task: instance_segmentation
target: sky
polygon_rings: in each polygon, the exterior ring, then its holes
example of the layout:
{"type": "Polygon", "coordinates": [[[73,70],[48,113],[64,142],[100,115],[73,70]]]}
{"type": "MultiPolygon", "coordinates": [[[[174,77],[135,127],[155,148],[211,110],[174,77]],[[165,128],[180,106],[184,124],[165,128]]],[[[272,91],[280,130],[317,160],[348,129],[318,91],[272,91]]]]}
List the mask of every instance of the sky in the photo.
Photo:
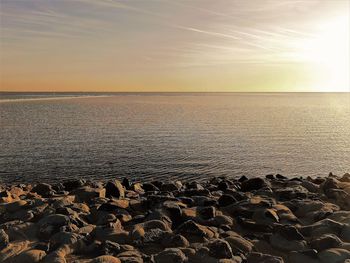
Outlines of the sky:
{"type": "Polygon", "coordinates": [[[73,91],[174,92],[250,92],[349,91],[349,64],[350,0],[176,0],[123,0],[0,0],[0,91],[73,91]]]}

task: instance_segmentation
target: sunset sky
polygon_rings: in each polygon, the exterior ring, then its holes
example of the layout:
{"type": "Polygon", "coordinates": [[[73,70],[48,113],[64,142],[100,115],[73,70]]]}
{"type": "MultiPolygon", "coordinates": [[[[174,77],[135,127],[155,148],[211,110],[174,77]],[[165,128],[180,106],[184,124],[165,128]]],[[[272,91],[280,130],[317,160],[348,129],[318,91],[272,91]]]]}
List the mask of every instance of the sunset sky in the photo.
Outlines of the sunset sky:
{"type": "Polygon", "coordinates": [[[232,0],[216,1],[208,0],[186,1],[162,0],[132,0],[128,1],[108,0],[0,0],[1,36],[0,57],[0,91],[209,91],[349,91],[349,24],[350,0],[232,0]]]}

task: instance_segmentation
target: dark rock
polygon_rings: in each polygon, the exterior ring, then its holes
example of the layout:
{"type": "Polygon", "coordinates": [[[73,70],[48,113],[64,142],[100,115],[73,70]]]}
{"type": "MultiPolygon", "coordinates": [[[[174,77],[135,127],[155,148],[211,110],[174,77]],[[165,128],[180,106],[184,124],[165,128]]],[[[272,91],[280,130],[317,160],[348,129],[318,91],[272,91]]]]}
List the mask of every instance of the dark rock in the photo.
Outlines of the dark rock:
{"type": "Polygon", "coordinates": [[[59,232],[55,234],[50,238],[50,249],[54,249],[53,250],[60,247],[64,245],[71,245],[76,243],[81,237],[81,236],[75,233],[63,232],[59,232]]]}
{"type": "Polygon", "coordinates": [[[308,190],[303,187],[299,185],[297,186],[288,187],[277,189],[276,188],[275,193],[280,200],[282,201],[286,201],[296,199],[306,199],[308,196],[308,190]]]}
{"type": "Polygon", "coordinates": [[[102,255],[111,255],[115,256],[121,252],[121,247],[118,243],[108,240],[105,241],[104,240],[100,247],[102,255]]]}
{"type": "Polygon", "coordinates": [[[198,211],[200,215],[203,219],[209,219],[215,217],[215,207],[211,206],[206,206],[208,207],[200,207],[199,206],[198,211]]]}
{"type": "Polygon", "coordinates": [[[3,229],[0,229],[0,250],[6,247],[7,247],[7,246],[9,243],[9,237],[3,229]]]}
{"type": "Polygon", "coordinates": [[[196,182],[187,182],[185,185],[187,189],[200,190],[204,190],[204,187],[200,184],[196,182]]]}
{"type": "Polygon", "coordinates": [[[125,196],[125,191],[123,186],[118,179],[113,181],[108,181],[105,187],[106,191],[106,197],[110,198],[111,197],[120,198],[124,198],[125,196]]]}
{"type": "Polygon", "coordinates": [[[244,176],[241,176],[238,180],[238,182],[243,182],[248,180],[248,178],[247,177],[243,175],[244,176]]]}
{"type": "Polygon", "coordinates": [[[330,248],[336,248],[341,246],[343,242],[336,236],[331,234],[327,234],[313,240],[310,242],[310,246],[318,251],[321,251],[330,248]]]}
{"type": "Polygon", "coordinates": [[[276,174],[276,178],[281,180],[285,180],[288,179],[288,178],[280,174],[276,174]]]}
{"type": "Polygon", "coordinates": [[[122,184],[126,189],[130,189],[131,188],[131,184],[129,180],[129,179],[124,177],[122,181],[122,184]]]}
{"type": "Polygon", "coordinates": [[[92,202],[93,199],[101,197],[104,198],[106,194],[106,189],[102,188],[93,188],[89,186],[83,186],[72,191],[71,195],[72,194],[76,196],[78,201],[83,202],[89,203],[92,202]]]}
{"type": "Polygon", "coordinates": [[[185,255],[180,249],[176,248],[168,248],[154,256],[155,262],[156,263],[182,263],[187,261],[187,257],[185,255]]]}
{"type": "Polygon", "coordinates": [[[213,241],[208,244],[209,252],[210,256],[211,256],[218,259],[227,258],[232,258],[233,254],[232,255],[232,250],[230,245],[227,241],[219,239],[213,241]]]}
{"type": "Polygon", "coordinates": [[[225,181],[221,181],[218,185],[218,190],[220,190],[224,191],[230,187],[230,185],[225,181]]]}
{"type": "Polygon", "coordinates": [[[268,185],[266,181],[264,179],[260,178],[253,178],[242,182],[241,185],[241,190],[244,192],[252,191],[254,190],[258,190],[264,187],[267,187],[268,185]]]}
{"type": "Polygon", "coordinates": [[[34,249],[42,250],[46,252],[48,252],[50,249],[50,243],[44,242],[41,242],[37,243],[34,247],[34,249]]]}
{"type": "Polygon", "coordinates": [[[237,220],[238,223],[243,227],[249,230],[259,232],[271,232],[273,229],[274,228],[270,225],[256,223],[256,222],[246,218],[240,217],[238,217],[237,220]]]}
{"type": "Polygon", "coordinates": [[[152,181],[151,184],[152,184],[158,188],[159,190],[163,184],[163,181],[161,181],[155,180],[157,181],[152,181]]]}
{"type": "Polygon", "coordinates": [[[287,226],[282,226],[275,228],[276,232],[278,233],[286,239],[289,240],[302,240],[306,239],[304,237],[295,226],[289,226],[285,225],[287,226]]]}
{"type": "Polygon", "coordinates": [[[179,190],[178,186],[174,183],[165,183],[161,186],[160,190],[161,188],[161,191],[171,192],[179,190]]]}
{"type": "Polygon", "coordinates": [[[218,200],[218,203],[219,207],[224,207],[232,204],[237,202],[236,198],[235,198],[231,195],[226,194],[222,195],[218,200]]]}
{"type": "Polygon", "coordinates": [[[83,187],[85,185],[86,181],[82,179],[76,179],[74,180],[70,180],[63,182],[64,189],[67,191],[71,191],[78,188],[83,187]]]}
{"type": "Polygon", "coordinates": [[[163,245],[167,247],[188,247],[190,245],[189,242],[184,236],[180,235],[175,235],[169,239],[167,238],[163,241],[163,245]]]}
{"type": "Polygon", "coordinates": [[[150,192],[159,191],[159,188],[154,185],[155,184],[149,183],[145,183],[141,185],[143,186],[142,187],[145,192],[150,192]]]}
{"type": "Polygon", "coordinates": [[[43,197],[48,197],[52,195],[53,194],[53,190],[51,185],[46,183],[40,183],[33,187],[32,192],[36,193],[42,196],[43,197]]]}
{"type": "Polygon", "coordinates": [[[277,256],[266,254],[264,254],[256,252],[251,252],[253,253],[248,254],[246,263],[284,263],[284,262],[283,258],[277,256]]]}
{"type": "Polygon", "coordinates": [[[188,220],[181,225],[177,228],[176,232],[182,235],[191,242],[193,242],[198,241],[196,242],[204,241],[205,238],[211,238],[215,236],[215,235],[214,231],[205,226],[203,226],[192,221],[193,220],[188,220]]]}
{"type": "Polygon", "coordinates": [[[274,180],[275,178],[273,174],[269,174],[265,176],[265,178],[270,180],[274,180]]]}

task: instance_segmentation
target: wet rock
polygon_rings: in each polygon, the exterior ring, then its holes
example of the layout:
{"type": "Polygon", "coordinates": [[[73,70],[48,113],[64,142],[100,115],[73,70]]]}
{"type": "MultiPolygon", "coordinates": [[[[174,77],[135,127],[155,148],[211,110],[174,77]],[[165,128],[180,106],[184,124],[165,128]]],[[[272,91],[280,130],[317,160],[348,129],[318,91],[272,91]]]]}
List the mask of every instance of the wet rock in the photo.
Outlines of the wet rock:
{"type": "Polygon", "coordinates": [[[207,238],[212,238],[215,236],[215,232],[209,228],[205,226],[196,223],[191,220],[189,220],[180,225],[176,231],[178,233],[182,235],[191,242],[202,242],[207,238]]]}
{"type": "Polygon", "coordinates": [[[178,234],[173,236],[169,239],[170,238],[165,238],[163,241],[163,245],[166,247],[170,248],[183,247],[188,247],[190,244],[188,240],[183,236],[178,234]]]}
{"type": "Polygon", "coordinates": [[[126,188],[124,189],[130,189],[132,184],[131,183],[129,179],[124,177],[121,183],[122,183],[122,186],[126,188]]]}
{"type": "Polygon", "coordinates": [[[61,227],[68,224],[70,220],[68,216],[58,214],[54,214],[46,217],[45,217],[38,222],[38,229],[39,227],[38,235],[42,238],[46,239],[50,238],[53,234],[59,231],[60,227],[61,227]]]}
{"type": "Polygon", "coordinates": [[[231,247],[232,251],[235,255],[237,253],[241,253],[245,254],[251,252],[253,248],[253,244],[249,241],[245,239],[241,236],[238,234],[234,232],[230,232],[228,237],[227,237],[224,239],[228,242],[231,247]]]}
{"type": "Polygon", "coordinates": [[[286,251],[292,251],[305,250],[307,247],[307,243],[305,240],[301,240],[289,239],[283,236],[279,233],[275,233],[271,235],[270,240],[270,244],[275,248],[279,250],[286,251]]]}
{"type": "Polygon", "coordinates": [[[265,178],[270,180],[274,180],[275,178],[273,174],[269,174],[265,176],[265,178]]]}
{"type": "Polygon", "coordinates": [[[319,237],[325,234],[332,234],[339,235],[344,227],[344,224],[328,219],[323,219],[313,224],[305,226],[299,228],[299,231],[305,236],[310,236],[315,237],[313,238],[319,237]]]}
{"type": "Polygon", "coordinates": [[[238,179],[238,182],[243,182],[248,180],[248,178],[244,175],[242,176],[238,179]]]}
{"type": "Polygon", "coordinates": [[[82,237],[75,233],[63,232],[59,232],[55,234],[50,238],[50,248],[52,248],[54,249],[64,245],[69,245],[74,244],[82,237]]]}
{"type": "Polygon", "coordinates": [[[260,253],[256,252],[251,252],[253,253],[249,253],[247,257],[247,263],[284,263],[284,260],[280,257],[267,254],[260,253]]]}
{"type": "Polygon", "coordinates": [[[331,248],[318,253],[319,260],[323,263],[336,263],[345,262],[345,260],[350,259],[350,251],[345,249],[337,248],[331,248]]]}
{"type": "Polygon", "coordinates": [[[199,183],[195,182],[187,182],[186,184],[185,182],[185,187],[188,189],[198,190],[202,190],[206,189],[199,183]]]}
{"type": "Polygon", "coordinates": [[[232,258],[233,254],[232,255],[232,250],[230,244],[226,241],[221,239],[217,239],[217,240],[212,241],[207,245],[209,249],[209,254],[213,257],[218,259],[227,258],[232,258]]]}
{"type": "Polygon", "coordinates": [[[121,262],[118,258],[108,255],[102,255],[104,256],[100,256],[92,260],[91,259],[91,263],[121,263],[121,262]]]}
{"type": "Polygon", "coordinates": [[[303,199],[307,198],[309,192],[308,191],[308,190],[303,187],[299,185],[295,186],[278,189],[275,190],[275,193],[279,199],[284,201],[294,199],[303,199]]]}
{"type": "Polygon", "coordinates": [[[40,262],[46,255],[45,251],[40,250],[36,249],[32,249],[24,252],[15,257],[14,258],[11,262],[14,263],[31,263],[40,262]]]}
{"type": "Polygon", "coordinates": [[[268,187],[269,186],[268,182],[267,182],[262,178],[253,178],[242,182],[241,185],[241,190],[244,192],[252,191],[254,190],[258,190],[264,187],[268,187]]]}
{"type": "Polygon", "coordinates": [[[125,191],[123,186],[118,179],[113,181],[108,181],[105,187],[106,191],[106,197],[124,198],[125,196],[125,191]]]}
{"type": "Polygon", "coordinates": [[[336,248],[341,247],[343,242],[336,236],[333,234],[327,234],[313,240],[310,242],[310,246],[318,251],[320,251],[331,248],[336,248]]]}
{"type": "Polygon", "coordinates": [[[209,219],[215,217],[215,213],[216,213],[215,207],[211,206],[207,206],[209,207],[200,207],[197,209],[200,216],[204,219],[209,219]]]}
{"type": "Polygon", "coordinates": [[[280,174],[276,174],[276,178],[280,180],[284,180],[288,179],[288,178],[280,174]]]}
{"type": "Polygon", "coordinates": [[[54,192],[51,185],[46,183],[40,183],[33,187],[32,192],[36,193],[42,196],[43,197],[47,197],[51,196],[54,192]]]}
{"type": "Polygon", "coordinates": [[[121,247],[118,243],[110,241],[111,240],[105,240],[101,245],[100,249],[102,254],[109,255],[116,255],[121,252],[121,247]]]}
{"type": "Polygon", "coordinates": [[[27,205],[27,201],[23,200],[20,200],[13,202],[6,205],[6,211],[10,213],[14,213],[22,209],[27,205]]]}
{"type": "Polygon", "coordinates": [[[5,191],[0,192],[0,203],[11,203],[13,200],[12,196],[10,192],[5,190],[5,191]]]}
{"type": "Polygon", "coordinates": [[[3,229],[0,229],[0,250],[6,247],[9,243],[9,237],[3,229]]]}
{"type": "Polygon", "coordinates": [[[102,188],[93,188],[89,186],[83,186],[85,187],[78,188],[71,192],[76,196],[76,197],[78,201],[83,202],[90,203],[94,198],[98,198],[100,197],[104,198],[106,194],[106,189],[102,188]]]}
{"type": "Polygon", "coordinates": [[[316,250],[308,249],[310,250],[296,251],[291,251],[288,256],[288,262],[293,263],[307,262],[308,263],[319,263],[318,254],[316,250]]]}
{"type": "Polygon", "coordinates": [[[179,189],[178,185],[177,185],[174,183],[166,183],[162,185],[160,189],[162,190],[160,191],[167,191],[169,192],[178,191],[179,189]]]}
{"type": "Polygon", "coordinates": [[[146,183],[142,184],[142,189],[146,192],[150,192],[159,191],[159,188],[154,185],[155,184],[149,183],[146,183]]]}
{"type": "Polygon", "coordinates": [[[236,198],[235,198],[231,195],[225,194],[221,196],[218,200],[218,205],[221,207],[223,207],[233,204],[237,202],[236,198]]]}
{"type": "Polygon", "coordinates": [[[288,240],[304,240],[304,237],[295,226],[290,226],[287,225],[283,226],[279,226],[275,228],[275,233],[277,233],[281,235],[283,237],[288,240]]]}
{"type": "Polygon", "coordinates": [[[168,248],[163,251],[159,253],[154,257],[155,261],[155,263],[180,263],[185,262],[187,261],[187,257],[185,255],[180,249],[174,248],[168,248]]]}
{"type": "Polygon", "coordinates": [[[86,182],[86,181],[82,179],[74,179],[76,180],[71,180],[65,181],[62,183],[65,190],[70,192],[71,191],[84,186],[86,182]]]}

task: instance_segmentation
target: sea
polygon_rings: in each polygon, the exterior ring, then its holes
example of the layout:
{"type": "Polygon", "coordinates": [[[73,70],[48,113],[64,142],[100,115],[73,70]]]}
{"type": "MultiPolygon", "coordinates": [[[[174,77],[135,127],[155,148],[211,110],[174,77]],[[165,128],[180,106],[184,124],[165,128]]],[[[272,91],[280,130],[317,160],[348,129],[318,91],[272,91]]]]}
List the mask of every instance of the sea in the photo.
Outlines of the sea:
{"type": "Polygon", "coordinates": [[[250,177],[278,173],[288,177],[326,176],[330,173],[341,175],[350,171],[350,93],[12,93],[0,92],[0,183],[9,183],[60,182],[64,180],[82,178],[89,180],[106,180],[126,177],[133,181],[153,181],[195,180],[202,181],[214,176],[237,177],[244,175],[250,177]]]}

